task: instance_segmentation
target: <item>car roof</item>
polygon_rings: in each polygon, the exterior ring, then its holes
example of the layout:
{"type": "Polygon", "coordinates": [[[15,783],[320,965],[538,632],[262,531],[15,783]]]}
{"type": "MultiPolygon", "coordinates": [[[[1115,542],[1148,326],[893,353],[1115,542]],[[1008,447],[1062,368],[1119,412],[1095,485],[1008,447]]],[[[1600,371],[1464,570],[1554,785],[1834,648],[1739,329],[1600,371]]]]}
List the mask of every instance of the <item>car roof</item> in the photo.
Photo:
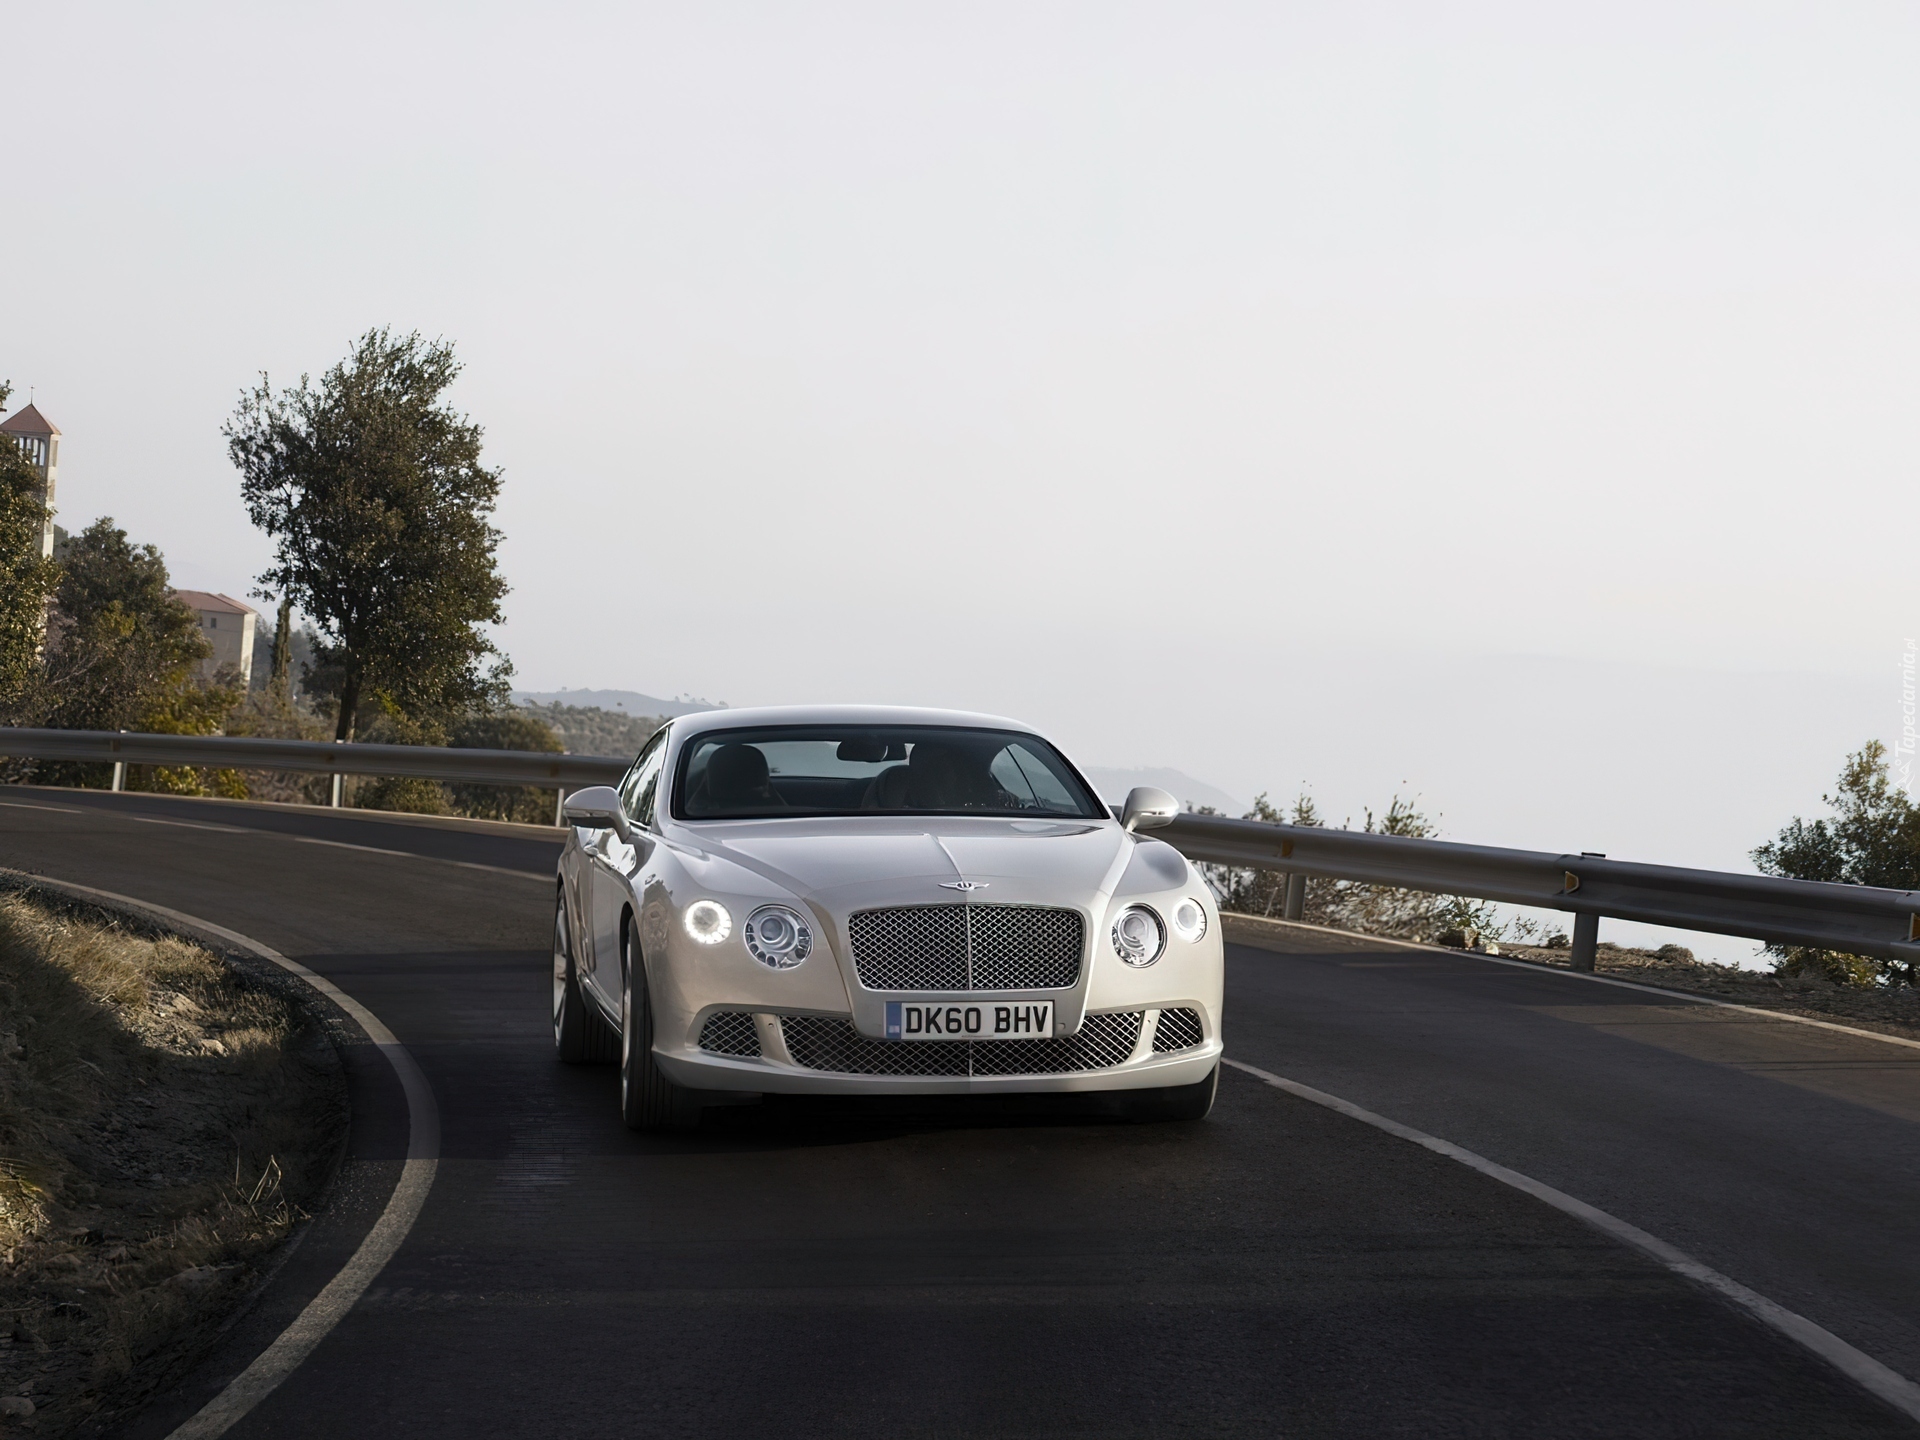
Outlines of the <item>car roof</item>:
{"type": "Polygon", "coordinates": [[[675,718],[672,723],[680,735],[714,730],[802,724],[846,725],[927,725],[999,729],[1039,735],[1035,727],[1004,717],[970,712],[917,707],[860,705],[812,705],[727,709],[692,713],[675,718]]]}

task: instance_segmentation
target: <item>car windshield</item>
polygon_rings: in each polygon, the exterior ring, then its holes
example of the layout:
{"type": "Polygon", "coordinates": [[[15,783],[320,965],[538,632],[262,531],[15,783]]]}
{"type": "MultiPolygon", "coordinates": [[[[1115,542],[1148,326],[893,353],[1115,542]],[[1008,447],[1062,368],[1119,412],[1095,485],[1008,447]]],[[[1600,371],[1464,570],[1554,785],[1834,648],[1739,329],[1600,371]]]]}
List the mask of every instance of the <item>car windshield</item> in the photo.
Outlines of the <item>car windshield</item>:
{"type": "Polygon", "coordinates": [[[723,730],[695,736],[682,750],[674,792],[674,814],[683,819],[826,816],[869,813],[946,814],[1106,818],[1109,814],[1056,749],[1034,735],[986,729],[905,725],[809,725],[723,730]]]}

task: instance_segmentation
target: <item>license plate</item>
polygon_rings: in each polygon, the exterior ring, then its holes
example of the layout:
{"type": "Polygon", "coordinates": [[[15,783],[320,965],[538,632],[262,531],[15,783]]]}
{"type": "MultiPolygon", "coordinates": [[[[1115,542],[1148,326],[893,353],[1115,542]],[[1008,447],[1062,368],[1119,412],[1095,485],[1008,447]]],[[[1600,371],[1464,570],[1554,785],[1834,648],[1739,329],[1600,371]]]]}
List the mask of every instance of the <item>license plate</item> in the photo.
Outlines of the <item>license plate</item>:
{"type": "Polygon", "coordinates": [[[1053,1001],[1032,1002],[972,1002],[933,1004],[910,1002],[886,1002],[886,1039],[905,1041],[948,1040],[1001,1040],[1047,1038],[1053,1035],[1053,1001]]]}

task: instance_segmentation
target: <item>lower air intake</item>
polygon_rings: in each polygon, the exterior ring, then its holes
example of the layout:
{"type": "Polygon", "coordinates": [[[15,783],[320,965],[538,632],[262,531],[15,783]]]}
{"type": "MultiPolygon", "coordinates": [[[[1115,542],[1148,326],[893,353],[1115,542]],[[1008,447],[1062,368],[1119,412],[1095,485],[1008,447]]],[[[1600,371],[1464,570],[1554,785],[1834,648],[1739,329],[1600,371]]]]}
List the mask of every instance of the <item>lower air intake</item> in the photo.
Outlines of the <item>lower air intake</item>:
{"type": "Polygon", "coordinates": [[[1012,1076],[1057,1074],[1109,1068],[1123,1063],[1132,1052],[1140,1034],[1144,1011],[1087,1015],[1077,1035],[1035,1040],[967,1042],[963,1041],[902,1042],[873,1040],[859,1034],[848,1019],[836,1017],[781,1017],[786,1046],[796,1063],[810,1069],[846,1074],[894,1076],[1012,1076]]]}
{"type": "Polygon", "coordinates": [[[700,1048],[709,1052],[740,1057],[758,1057],[762,1054],[757,1030],[752,1013],[722,1011],[710,1015],[702,1029],[699,1042],[700,1048]]]}
{"type": "Polygon", "coordinates": [[[1201,1018],[1196,1010],[1185,1007],[1160,1011],[1152,1047],[1155,1053],[1169,1053],[1195,1047],[1203,1043],[1204,1033],[1201,1018]]]}

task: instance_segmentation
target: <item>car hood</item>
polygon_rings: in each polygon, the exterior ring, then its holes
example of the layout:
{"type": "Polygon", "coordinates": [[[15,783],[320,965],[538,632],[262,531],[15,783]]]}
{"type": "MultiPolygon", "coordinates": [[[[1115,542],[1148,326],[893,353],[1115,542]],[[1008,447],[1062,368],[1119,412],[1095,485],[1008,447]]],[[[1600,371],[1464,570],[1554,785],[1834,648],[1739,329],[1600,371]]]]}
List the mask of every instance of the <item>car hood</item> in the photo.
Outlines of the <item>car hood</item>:
{"type": "Polygon", "coordinates": [[[773,826],[730,826],[701,834],[702,848],[754,872],[838,916],[877,906],[952,903],[965,897],[976,902],[1044,904],[1094,908],[1113,893],[1136,842],[1112,823],[918,817],[892,822],[781,822],[773,826]]]}

